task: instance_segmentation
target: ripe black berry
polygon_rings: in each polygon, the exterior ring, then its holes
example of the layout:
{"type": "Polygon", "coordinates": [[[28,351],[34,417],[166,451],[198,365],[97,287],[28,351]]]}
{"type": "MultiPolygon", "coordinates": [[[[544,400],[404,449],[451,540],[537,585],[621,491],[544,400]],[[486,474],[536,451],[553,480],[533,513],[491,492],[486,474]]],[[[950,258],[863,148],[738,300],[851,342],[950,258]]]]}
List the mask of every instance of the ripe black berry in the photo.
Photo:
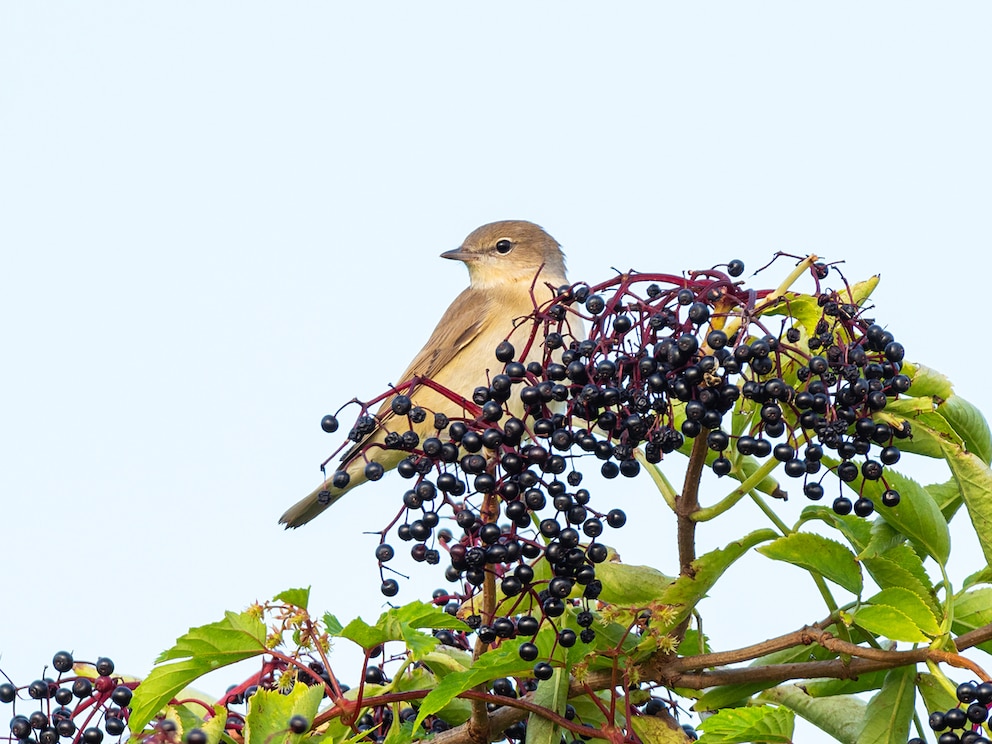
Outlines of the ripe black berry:
{"type": "Polygon", "coordinates": [[[533,661],[539,656],[539,650],[535,643],[529,642],[524,642],[519,648],[518,652],[521,659],[525,661],[533,661]]]}
{"type": "Polygon", "coordinates": [[[54,668],[58,671],[62,673],[68,672],[72,669],[74,661],[71,653],[67,651],[58,651],[53,657],[52,663],[54,668]]]}
{"type": "Polygon", "coordinates": [[[850,513],[853,506],[851,501],[845,497],[838,497],[833,503],[832,507],[834,512],[839,515],[846,515],[850,513]]]}
{"type": "Polygon", "coordinates": [[[118,685],[111,694],[111,698],[114,703],[123,708],[128,706],[132,697],[132,691],[127,685],[118,685]]]}
{"type": "Polygon", "coordinates": [[[10,703],[15,700],[17,691],[14,685],[9,683],[0,684],[0,703],[10,703]]]}
{"type": "Polygon", "coordinates": [[[548,680],[553,676],[554,670],[550,663],[546,662],[538,662],[534,668],[534,676],[540,680],[548,680]]]}
{"type": "Polygon", "coordinates": [[[398,593],[399,589],[398,582],[394,579],[390,578],[383,581],[380,587],[380,590],[383,595],[387,597],[393,597],[398,593]]]}
{"type": "Polygon", "coordinates": [[[607,522],[611,528],[621,528],[626,522],[626,515],[621,509],[612,509],[607,515],[607,522]]]}
{"type": "Polygon", "coordinates": [[[331,415],[325,415],[321,421],[321,427],[324,432],[331,433],[337,431],[339,424],[335,416],[331,415]]]}

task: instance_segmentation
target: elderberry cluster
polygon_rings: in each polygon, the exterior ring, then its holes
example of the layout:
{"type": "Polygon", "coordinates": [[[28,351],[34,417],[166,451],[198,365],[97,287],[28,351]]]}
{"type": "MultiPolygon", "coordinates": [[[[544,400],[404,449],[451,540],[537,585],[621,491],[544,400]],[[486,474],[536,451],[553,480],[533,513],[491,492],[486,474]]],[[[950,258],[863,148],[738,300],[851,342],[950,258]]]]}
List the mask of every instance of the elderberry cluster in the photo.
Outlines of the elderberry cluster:
{"type": "Polygon", "coordinates": [[[132,692],[137,683],[123,681],[114,675],[114,662],[103,656],[94,663],[76,662],[68,651],[60,651],[53,656],[52,666],[58,674],[56,678],[42,677],[21,688],[9,681],[0,685],[0,703],[11,705],[13,709],[7,741],[29,744],[54,744],[69,742],[73,744],[101,744],[106,736],[121,737],[126,729],[132,692]]]}
{"type": "MultiPolygon", "coordinates": [[[[959,685],[955,692],[960,705],[945,711],[934,711],[927,720],[930,727],[938,735],[937,744],[989,744],[990,740],[981,734],[981,727],[989,719],[989,709],[992,704],[992,682],[967,682],[959,685]]],[[[920,738],[910,739],[909,744],[924,744],[924,740],[920,738]]]]}
{"type": "MultiPolygon", "coordinates": [[[[416,561],[439,565],[447,551],[446,579],[461,586],[437,601],[456,611],[491,578],[503,598],[495,616],[475,620],[478,637],[486,642],[535,634],[542,622],[556,623],[570,605],[587,608],[602,590],[595,568],[609,556],[600,538],[606,527],[622,527],[626,518],[621,510],[594,504],[590,491],[580,485],[590,461],[606,479],[637,476],[644,462],[655,463],[676,450],[702,452],[715,474],[743,477],[745,460],[774,458],[788,477],[803,481],[803,493],[812,500],[823,498],[828,475],[859,489],[855,503],[841,491],[832,502],[835,513],[868,516],[876,506],[863,492],[866,483],[881,482],[883,506],[897,505],[900,495],[886,483],[884,468],[900,459],[896,440],[910,435],[908,423],[895,426],[875,419],[891,399],[908,392],[910,380],[902,371],[903,348],[886,329],[867,318],[845,281],[840,291],[822,287],[830,268],[818,263],[811,268],[816,291],[808,295],[748,289],[736,280],[744,266],[734,260],[723,271],[712,269],[681,276],[628,273],[594,286],[580,284],[558,288],[556,298],[533,312],[527,341],[503,342],[493,352],[502,369],[460,403],[466,415],[459,418],[417,407],[415,392],[395,394],[389,403],[393,418],[383,446],[407,453],[396,469],[408,481],[396,534],[416,561]],[[545,560],[551,575],[536,581],[536,565],[545,560]]],[[[357,443],[382,424],[364,408],[349,437],[357,443]]],[[[382,569],[396,555],[384,533],[375,555],[382,569]]],[[[384,467],[370,454],[365,474],[370,481],[380,479],[384,467]]],[[[576,632],[556,625],[559,645],[574,644],[576,632]]],[[[383,576],[382,593],[395,596],[399,583],[383,576]]],[[[577,639],[588,643],[596,636],[589,621],[577,639]]],[[[331,479],[336,486],[347,486],[348,473],[339,470],[331,479]]],[[[536,645],[524,643],[520,655],[536,658],[536,645]]],[[[325,431],[338,428],[336,417],[324,418],[325,431]]],[[[550,676],[550,665],[535,667],[537,677],[550,676]]]]}

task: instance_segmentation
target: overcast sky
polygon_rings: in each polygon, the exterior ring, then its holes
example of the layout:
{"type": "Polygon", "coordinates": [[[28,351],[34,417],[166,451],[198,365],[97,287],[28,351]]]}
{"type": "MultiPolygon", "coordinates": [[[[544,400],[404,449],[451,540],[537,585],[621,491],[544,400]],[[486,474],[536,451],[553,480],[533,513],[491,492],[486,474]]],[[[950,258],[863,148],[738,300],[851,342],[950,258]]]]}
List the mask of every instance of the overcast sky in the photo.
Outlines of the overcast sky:
{"type": "MultiPolygon", "coordinates": [[[[0,667],[24,685],[64,646],[83,658],[112,655],[120,670],[142,676],[179,634],[287,587],[313,585],[313,609],[372,620],[383,606],[370,531],[381,528],[403,488],[394,478],[362,488],[305,529],[284,533],[275,520],[319,481],[319,464],[340,442],[319,430],[320,417],[353,397],[371,397],[396,378],[467,278],[464,267],[438,258],[480,223],[509,218],[538,221],[565,246],[572,279],[603,280],[616,268],[677,273],[739,258],[755,269],[778,251],[844,260],[849,279],[881,273],[876,315],[918,360],[948,373],[963,396],[992,412],[985,347],[992,196],[991,7],[986,3],[624,3],[392,3],[122,2],[0,4],[0,390],[0,524],[5,568],[0,572],[0,667]]],[[[734,569],[741,582],[766,575],[756,599],[715,597],[701,606],[714,642],[725,649],[795,629],[826,614],[810,582],[755,555],[734,569]]],[[[673,530],[646,478],[615,497],[634,519],[614,540],[624,559],[675,571],[673,530]]],[[[401,601],[443,584],[442,572],[407,561],[401,601]]],[[[724,544],[757,511],[743,503],[735,523],[702,530],[703,549],[724,544]]],[[[953,557],[959,581],[981,555],[965,541],[953,557]]],[[[798,497],[779,509],[792,522],[804,504],[798,497]]]]}

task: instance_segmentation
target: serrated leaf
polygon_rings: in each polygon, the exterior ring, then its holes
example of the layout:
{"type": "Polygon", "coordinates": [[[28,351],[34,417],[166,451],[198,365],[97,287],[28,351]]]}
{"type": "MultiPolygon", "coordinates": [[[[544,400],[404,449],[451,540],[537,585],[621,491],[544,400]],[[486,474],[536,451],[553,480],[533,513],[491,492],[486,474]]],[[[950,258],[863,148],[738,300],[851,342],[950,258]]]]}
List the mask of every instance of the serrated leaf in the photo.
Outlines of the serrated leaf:
{"type": "Polygon", "coordinates": [[[853,615],[853,619],[856,624],[874,634],[898,641],[915,642],[926,642],[927,638],[907,615],[899,610],[889,606],[881,605],[866,605],[858,609],[853,615]]]}
{"type": "Polygon", "coordinates": [[[774,560],[784,561],[819,574],[855,594],[860,594],[863,585],[860,565],[851,551],[840,543],[816,534],[798,532],[779,538],[770,544],[757,548],[758,552],[774,560]]]}
{"type": "MultiPolygon", "coordinates": [[[[901,587],[908,589],[918,596],[936,613],[938,606],[929,582],[924,583],[914,571],[906,565],[905,556],[894,550],[890,550],[881,556],[864,559],[863,564],[869,573],[880,588],[901,587]]],[[[913,551],[907,547],[908,552],[919,562],[922,570],[922,563],[913,551]]]]}
{"type": "Polygon", "coordinates": [[[906,536],[882,519],[876,519],[871,522],[871,538],[867,546],[858,554],[857,558],[862,561],[866,558],[876,557],[901,544],[906,540],[906,536]]]}
{"type": "MultiPolygon", "coordinates": [[[[416,731],[427,716],[438,712],[460,694],[482,683],[487,682],[498,677],[513,676],[527,677],[532,676],[532,663],[523,661],[519,656],[519,648],[525,639],[516,639],[502,643],[497,649],[491,649],[479,657],[471,668],[463,672],[449,673],[421,702],[417,718],[413,724],[416,731]]],[[[538,639],[547,634],[539,632],[538,639]]]]}
{"type": "MultiPolygon", "coordinates": [[[[892,607],[900,611],[910,618],[916,627],[926,634],[932,637],[940,634],[938,619],[928,605],[914,592],[903,587],[888,587],[866,601],[873,605],[892,607]]],[[[889,636],[894,640],[904,640],[889,636]]]]}
{"type": "Polygon", "coordinates": [[[340,636],[344,626],[336,616],[329,612],[324,614],[323,619],[325,627],[329,635],[334,636],[340,636]]]}
{"type": "Polygon", "coordinates": [[[915,684],[915,669],[912,665],[889,670],[880,691],[869,701],[865,716],[865,724],[857,740],[857,744],[905,744],[909,736],[909,728],[914,712],[915,684]]]}
{"type": "Polygon", "coordinates": [[[444,645],[440,645],[424,656],[421,661],[435,674],[441,677],[449,673],[463,671],[471,667],[472,663],[472,654],[463,650],[444,645]]]}
{"type": "MultiPolygon", "coordinates": [[[[927,554],[943,565],[946,564],[950,551],[950,537],[947,524],[937,504],[927,491],[916,481],[893,470],[886,468],[885,477],[888,485],[900,492],[900,502],[894,507],[880,506],[877,512],[882,519],[926,550],[927,554]]],[[[876,504],[880,504],[885,485],[880,481],[863,481],[863,494],[873,500],[876,504]]]]}
{"type": "Polygon", "coordinates": [[[941,404],[937,408],[937,413],[948,422],[964,443],[965,448],[977,456],[986,465],[992,464],[992,436],[987,421],[977,408],[959,395],[954,394],[950,396],[941,404]]]}
{"type": "Polygon", "coordinates": [[[960,488],[956,479],[952,477],[947,482],[936,484],[928,484],[925,488],[937,504],[946,521],[950,524],[952,518],[963,504],[963,498],[960,488]]]}
{"type": "Polygon", "coordinates": [[[308,733],[294,734],[288,731],[289,720],[296,715],[301,715],[312,723],[324,694],[324,688],[319,685],[311,686],[301,683],[296,683],[287,695],[275,690],[258,689],[249,699],[248,713],[245,718],[245,744],[254,744],[270,742],[277,742],[281,744],[301,742],[308,737],[308,733]]]}
{"type": "Polygon", "coordinates": [[[860,306],[867,300],[877,287],[880,280],[880,275],[876,274],[867,279],[856,283],[850,287],[850,295],[852,303],[860,306]]]}
{"type": "Polygon", "coordinates": [[[928,711],[945,711],[958,706],[959,702],[956,697],[939,678],[929,673],[919,673],[916,678],[916,685],[928,711]]]}
{"type": "Polygon", "coordinates": [[[630,720],[631,726],[643,744],[685,744],[687,740],[685,732],[680,727],[676,729],[670,728],[661,718],[653,716],[632,716],[630,720]]]}
{"type": "Polygon", "coordinates": [[[966,452],[953,444],[944,441],[943,446],[946,460],[961,490],[966,507],[982,548],[987,564],[992,564],[992,470],[974,454],[966,452]]]}
{"type": "MultiPolygon", "coordinates": [[[[992,587],[985,587],[961,593],[954,597],[954,619],[952,627],[953,632],[957,635],[982,627],[992,622],[992,587]]],[[[978,647],[988,653],[992,653],[992,640],[978,645],[978,647]]]]}
{"type": "Polygon", "coordinates": [[[866,704],[858,698],[850,695],[839,695],[823,698],[812,697],[799,685],[789,683],[772,688],[762,693],[758,699],[784,706],[843,744],[856,744],[857,736],[862,727],[866,704]]]}
{"type": "Polygon", "coordinates": [[[635,607],[643,607],[659,600],[675,580],[650,566],[627,564],[616,561],[606,561],[596,566],[596,578],[602,582],[603,588],[599,598],[603,601],[622,606],[635,607]]]}
{"type": "Polygon", "coordinates": [[[227,612],[223,621],[191,629],[178,639],[174,646],[160,655],[153,670],[135,691],[132,701],[132,710],[128,723],[132,732],[137,733],[180,691],[201,676],[224,666],[265,653],[266,628],[258,618],[248,613],[227,612]]]}
{"type": "Polygon", "coordinates": [[[795,721],[795,713],[784,707],[754,706],[755,707],[723,709],[702,721],[697,728],[705,733],[699,738],[699,744],[745,744],[749,743],[774,744],[791,744],[795,721]]]}
{"type": "MultiPolygon", "coordinates": [[[[901,451],[938,459],[943,457],[941,446],[944,441],[958,439],[948,422],[935,412],[931,411],[925,413],[908,411],[909,405],[899,405],[900,401],[895,401],[887,405],[886,409],[874,416],[875,420],[900,428],[907,419],[911,425],[912,437],[899,440],[898,447],[901,451]]],[[[909,399],[915,401],[930,399],[909,399]]]]}
{"type": "MultiPolygon", "coordinates": [[[[534,695],[534,702],[542,708],[563,715],[565,710],[569,685],[569,676],[568,671],[560,667],[555,669],[550,679],[540,681],[534,695]]],[[[528,717],[527,728],[527,744],[556,744],[561,740],[562,730],[555,722],[531,712],[528,717]]]]}
{"type": "Polygon", "coordinates": [[[761,315],[781,316],[783,315],[791,317],[796,320],[798,324],[802,326],[808,336],[814,335],[818,322],[823,318],[823,309],[819,305],[816,298],[810,295],[788,292],[781,301],[772,306],[762,309],[761,315]]]}
{"type": "Polygon", "coordinates": [[[861,553],[869,544],[871,539],[872,525],[865,519],[852,515],[841,516],[835,513],[832,508],[824,506],[807,506],[802,510],[799,525],[811,520],[819,520],[841,532],[857,553],[861,553]]]}
{"type": "Polygon", "coordinates": [[[298,588],[286,590],[276,595],[274,599],[306,610],[309,601],[310,587],[306,588],[298,588]]]}
{"type": "Polygon", "coordinates": [[[724,548],[711,551],[697,558],[691,565],[691,574],[680,575],[664,592],[659,599],[661,603],[678,609],[660,632],[667,632],[684,619],[730,566],[746,552],[759,543],[774,539],[779,534],[772,529],[762,529],[750,533],[739,540],[730,543],[724,548]]]}
{"type": "Polygon", "coordinates": [[[392,608],[381,614],[375,625],[370,625],[358,617],[340,630],[339,635],[356,643],[365,649],[371,649],[389,641],[403,641],[410,650],[415,660],[419,660],[438,645],[438,640],[430,634],[422,632],[422,629],[453,629],[468,630],[468,625],[433,605],[421,602],[412,602],[400,607],[392,608]]]}
{"type": "Polygon", "coordinates": [[[950,398],[953,393],[953,388],[949,378],[937,371],[924,365],[915,363],[905,362],[902,371],[910,377],[912,382],[911,391],[914,396],[923,396],[934,397],[944,400],[950,398]]]}
{"type": "Polygon", "coordinates": [[[987,566],[982,569],[966,577],[962,585],[966,589],[978,584],[992,584],[992,567],[987,566]]]}

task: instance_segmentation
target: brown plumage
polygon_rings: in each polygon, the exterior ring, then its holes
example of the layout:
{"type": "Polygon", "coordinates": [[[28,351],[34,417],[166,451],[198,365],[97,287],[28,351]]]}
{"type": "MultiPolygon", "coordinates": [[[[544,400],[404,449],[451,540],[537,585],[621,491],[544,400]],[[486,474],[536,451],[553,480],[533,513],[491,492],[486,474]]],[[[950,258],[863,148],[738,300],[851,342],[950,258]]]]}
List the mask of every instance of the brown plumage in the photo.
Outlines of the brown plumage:
{"type": "MultiPolygon", "coordinates": [[[[514,321],[533,313],[535,298],[539,302],[552,297],[544,285],[560,286],[566,283],[564,257],[557,242],[539,226],[525,221],[504,221],[484,225],[472,232],[458,249],[441,254],[445,258],[464,261],[470,274],[470,285],[451,304],[424,346],[400,377],[398,383],[424,376],[470,400],[474,388],[486,382],[486,371],[496,368],[495,347],[507,338],[521,351],[530,335],[529,323],[514,332],[514,321]]],[[[314,518],[348,491],[366,481],[363,470],[370,459],[378,462],[387,470],[395,468],[408,453],[367,446],[383,440],[389,428],[389,419],[394,418],[387,399],[378,412],[380,426],[365,441],[346,452],[338,469],[347,471],[351,477],[345,489],[334,488],[329,478],[305,498],[287,510],[279,520],[288,527],[298,527],[314,518]],[[319,497],[325,490],[328,494],[323,503],[319,497]]],[[[434,434],[432,412],[443,412],[452,417],[465,415],[459,406],[437,391],[422,385],[409,392],[414,403],[430,412],[425,422],[414,427],[421,439],[434,434]]],[[[543,350],[536,344],[527,360],[541,357],[543,350]]],[[[408,427],[405,419],[395,427],[401,432],[408,427]]]]}

